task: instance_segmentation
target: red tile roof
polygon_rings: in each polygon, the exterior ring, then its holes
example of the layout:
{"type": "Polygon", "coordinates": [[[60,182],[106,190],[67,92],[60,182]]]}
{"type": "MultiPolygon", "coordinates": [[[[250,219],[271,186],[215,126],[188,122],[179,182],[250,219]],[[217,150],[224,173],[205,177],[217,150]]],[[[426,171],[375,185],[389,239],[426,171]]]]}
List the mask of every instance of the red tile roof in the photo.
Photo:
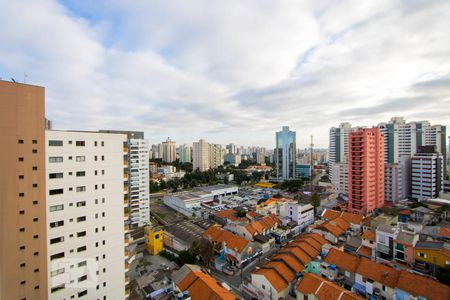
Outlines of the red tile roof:
{"type": "Polygon", "coordinates": [[[404,271],[399,271],[399,275],[397,283],[397,287],[402,290],[407,292],[412,295],[416,297],[420,296],[424,297],[428,300],[450,299],[450,287],[435,280],[422,276],[417,275],[404,271]]]}
{"type": "Polygon", "coordinates": [[[357,269],[360,262],[360,260],[358,257],[345,252],[340,251],[334,248],[331,248],[326,256],[324,261],[330,264],[334,264],[335,265],[340,269],[354,273],[357,269]]]}
{"type": "Polygon", "coordinates": [[[306,273],[297,285],[296,290],[304,295],[314,295],[316,299],[323,300],[350,300],[363,299],[355,294],[348,291],[341,287],[336,284],[326,280],[320,276],[312,273],[306,273]]]}
{"type": "Polygon", "coordinates": [[[318,242],[322,246],[329,243],[321,234],[317,233],[306,233],[308,234],[304,234],[301,236],[305,238],[307,237],[311,237],[318,242]]]}
{"type": "Polygon", "coordinates": [[[326,219],[328,220],[332,220],[340,216],[342,212],[329,209],[325,209],[322,214],[321,216],[326,219]]]}
{"type": "Polygon", "coordinates": [[[361,258],[361,261],[356,271],[359,274],[365,277],[385,285],[394,288],[398,279],[398,271],[388,266],[377,263],[365,258],[361,258]]]}
{"type": "Polygon", "coordinates": [[[241,237],[231,233],[216,226],[211,226],[201,235],[213,242],[223,244],[225,241],[227,248],[233,249],[240,254],[244,249],[250,242],[241,237]]]}
{"type": "Polygon", "coordinates": [[[360,246],[360,247],[357,251],[358,254],[367,258],[371,258],[372,256],[372,249],[368,247],[364,246],[360,246]]]}
{"type": "Polygon", "coordinates": [[[364,239],[366,239],[373,242],[377,241],[376,240],[376,234],[375,232],[370,230],[367,230],[363,232],[362,237],[364,239]]]}
{"type": "Polygon", "coordinates": [[[295,272],[299,272],[303,271],[305,267],[304,266],[301,262],[298,261],[294,254],[288,253],[280,253],[270,258],[275,261],[278,260],[282,260],[287,265],[291,267],[295,272]]]}
{"type": "Polygon", "coordinates": [[[196,272],[192,271],[177,285],[181,291],[188,291],[192,299],[206,300],[210,299],[217,300],[233,300],[238,298],[235,295],[225,289],[213,278],[207,274],[200,272],[196,272]]]}
{"type": "Polygon", "coordinates": [[[272,285],[274,289],[278,292],[280,292],[287,288],[289,284],[278,272],[273,269],[262,269],[262,268],[258,270],[252,273],[252,274],[261,275],[265,277],[272,285]]]}

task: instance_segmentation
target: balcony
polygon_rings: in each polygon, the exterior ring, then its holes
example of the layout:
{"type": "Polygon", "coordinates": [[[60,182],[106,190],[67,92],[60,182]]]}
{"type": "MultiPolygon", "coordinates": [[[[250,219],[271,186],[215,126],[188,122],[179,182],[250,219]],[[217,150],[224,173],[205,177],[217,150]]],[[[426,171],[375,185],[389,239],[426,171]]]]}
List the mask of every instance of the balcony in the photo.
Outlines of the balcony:
{"type": "Polygon", "coordinates": [[[129,269],[129,263],[127,262],[125,262],[125,271],[127,272],[129,269]]]}
{"type": "Polygon", "coordinates": [[[128,220],[129,216],[129,213],[128,212],[124,212],[124,219],[127,220],[128,220]]]}
{"type": "Polygon", "coordinates": [[[128,147],[124,146],[123,148],[123,152],[126,153],[128,153],[128,147]]]}
{"type": "Polygon", "coordinates": [[[124,192],[124,193],[128,193],[129,189],[128,190],[128,186],[124,186],[124,190],[123,188],[124,192]]]}
{"type": "Polygon", "coordinates": [[[129,231],[129,226],[128,225],[124,225],[124,231],[125,233],[129,231]]]}
{"type": "Polygon", "coordinates": [[[126,285],[129,284],[129,278],[126,274],[125,276],[125,283],[126,285]]]}
{"type": "Polygon", "coordinates": [[[127,259],[129,255],[129,251],[126,249],[125,248],[124,255],[127,259]]]}
{"type": "Polygon", "coordinates": [[[126,246],[130,245],[129,244],[129,238],[125,238],[125,240],[124,241],[126,246]]]}

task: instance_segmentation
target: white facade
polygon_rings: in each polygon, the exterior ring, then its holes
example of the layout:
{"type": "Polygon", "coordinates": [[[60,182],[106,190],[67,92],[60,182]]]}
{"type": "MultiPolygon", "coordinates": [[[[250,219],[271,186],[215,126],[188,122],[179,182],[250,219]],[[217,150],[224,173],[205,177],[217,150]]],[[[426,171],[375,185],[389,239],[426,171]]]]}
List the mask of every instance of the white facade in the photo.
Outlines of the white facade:
{"type": "Polygon", "coordinates": [[[176,142],[168,138],[166,141],[162,142],[162,160],[165,162],[171,163],[177,159],[176,156],[176,142]]]}
{"type": "Polygon", "coordinates": [[[189,163],[192,161],[191,156],[191,148],[189,145],[185,144],[181,145],[180,145],[178,149],[179,159],[181,163],[189,163]]]}
{"type": "Polygon", "coordinates": [[[128,171],[129,193],[129,220],[131,228],[144,226],[150,222],[149,181],[149,158],[148,143],[143,139],[128,139],[128,147],[129,163],[127,173],[128,171]]]}
{"type": "Polygon", "coordinates": [[[264,165],[265,165],[266,153],[266,149],[262,147],[258,147],[256,150],[256,160],[257,164],[264,165]]]}
{"type": "Polygon", "coordinates": [[[331,181],[333,189],[334,194],[343,194],[348,195],[348,163],[335,163],[331,168],[331,181]]]}
{"type": "Polygon", "coordinates": [[[209,193],[201,192],[181,192],[179,193],[168,194],[164,196],[163,201],[165,205],[185,215],[185,216],[192,217],[195,210],[201,207],[201,204],[205,202],[213,202],[213,195],[209,193]]]}
{"type": "Polygon", "coordinates": [[[437,153],[418,153],[412,157],[412,167],[411,169],[412,177],[411,181],[412,197],[419,200],[433,198],[437,198],[442,190],[443,192],[444,178],[444,160],[442,155],[437,153]]]}
{"type": "Polygon", "coordinates": [[[218,167],[223,165],[224,161],[224,152],[221,145],[219,144],[209,144],[209,152],[210,164],[210,168],[212,168],[214,169],[218,167]]]}
{"type": "Polygon", "coordinates": [[[210,150],[209,143],[202,139],[198,141],[200,142],[194,142],[193,145],[193,168],[194,170],[198,169],[201,171],[205,171],[210,169],[210,150]]]}
{"type": "Polygon", "coordinates": [[[347,163],[348,157],[348,141],[349,133],[354,131],[360,127],[352,127],[350,123],[346,122],[342,122],[338,127],[332,127],[329,132],[329,144],[328,165],[329,169],[330,179],[331,181],[333,179],[332,168],[335,163],[347,163]]]}
{"type": "Polygon", "coordinates": [[[402,178],[403,180],[402,169],[401,164],[385,163],[385,201],[393,202],[397,202],[402,199],[403,193],[402,188],[403,190],[402,178]]]}
{"type": "Polygon", "coordinates": [[[295,221],[298,225],[301,230],[314,223],[314,207],[310,204],[303,204],[292,202],[286,202],[283,208],[281,216],[289,218],[291,221],[295,221]]]}
{"type": "Polygon", "coordinates": [[[125,299],[125,281],[124,198],[124,144],[127,135],[90,132],[46,131],[46,171],[48,242],[47,247],[49,294],[49,299],[77,299],[84,296],[88,299],[125,299]]]}

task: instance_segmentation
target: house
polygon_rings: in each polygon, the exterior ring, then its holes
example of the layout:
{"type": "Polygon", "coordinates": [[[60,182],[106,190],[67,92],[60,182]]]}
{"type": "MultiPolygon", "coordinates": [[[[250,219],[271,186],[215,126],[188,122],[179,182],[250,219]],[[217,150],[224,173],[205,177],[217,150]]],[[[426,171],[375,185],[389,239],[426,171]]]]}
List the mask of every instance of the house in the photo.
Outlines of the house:
{"type": "Polygon", "coordinates": [[[243,222],[247,223],[251,221],[246,217],[239,217],[237,211],[233,209],[228,209],[226,210],[220,211],[213,214],[212,217],[214,221],[223,226],[230,222],[243,222]]]}
{"type": "Polygon", "coordinates": [[[412,266],[414,263],[414,247],[417,242],[419,238],[419,235],[413,232],[409,232],[401,230],[396,236],[394,240],[394,260],[400,263],[405,264],[412,266]]]}
{"type": "Polygon", "coordinates": [[[376,249],[376,235],[375,231],[370,230],[366,230],[362,233],[361,237],[362,241],[361,246],[357,249],[357,254],[363,257],[365,257],[369,259],[373,259],[377,256],[375,255],[376,249]]]}
{"type": "Polygon", "coordinates": [[[199,266],[187,264],[172,274],[172,280],[175,287],[175,290],[188,296],[192,299],[205,300],[213,299],[218,300],[234,300],[239,298],[224,287],[212,277],[203,271],[199,266]]]}
{"type": "Polygon", "coordinates": [[[286,199],[280,198],[270,198],[263,202],[262,202],[256,206],[256,212],[259,214],[263,215],[274,214],[278,216],[280,216],[282,211],[284,211],[284,207],[287,201],[288,202],[294,202],[294,201],[286,199]]]}
{"type": "Polygon", "coordinates": [[[326,280],[319,276],[315,274],[307,273],[301,279],[296,287],[296,291],[297,297],[295,298],[299,300],[310,299],[343,300],[363,299],[353,292],[348,291],[336,284],[326,280]]]}
{"type": "Polygon", "coordinates": [[[224,228],[231,232],[243,237],[249,240],[253,240],[256,235],[270,236],[271,232],[276,229],[281,222],[275,215],[271,214],[263,217],[257,218],[251,222],[229,221],[225,224],[224,228]]]}
{"type": "Polygon", "coordinates": [[[319,234],[323,235],[325,239],[334,244],[337,244],[339,240],[345,240],[345,234],[350,227],[350,223],[349,223],[341,217],[339,217],[332,220],[323,223],[315,225],[317,226],[311,225],[314,227],[309,227],[311,232],[319,233],[319,234]]]}
{"type": "Polygon", "coordinates": [[[331,266],[335,266],[337,268],[337,272],[334,272],[331,276],[329,267],[321,269],[321,274],[327,278],[335,280],[342,277],[344,285],[351,287],[355,282],[355,276],[356,270],[360,262],[360,258],[354,255],[340,251],[334,248],[331,248],[324,260],[324,262],[331,266]]]}
{"type": "Polygon", "coordinates": [[[362,240],[360,237],[354,236],[350,236],[344,245],[344,251],[352,254],[356,254],[358,250],[361,246],[362,244],[362,240]]]}
{"type": "Polygon", "coordinates": [[[414,258],[415,260],[414,269],[424,273],[432,273],[447,268],[450,264],[450,250],[446,246],[445,242],[437,242],[419,241],[415,244],[414,251],[414,258]]]}
{"type": "Polygon", "coordinates": [[[406,271],[400,271],[395,291],[395,299],[398,300],[421,299],[433,300],[434,299],[438,300],[441,299],[450,299],[450,287],[446,285],[432,279],[428,278],[424,276],[418,276],[406,271]]]}
{"type": "Polygon", "coordinates": [[[432,210],[425,207],[420,206],[415,208],[411,209],[411,216],[410,214],[411,221],[418,223],[425,224],[423,225],[428,225],[438,220],[438,214],[432,210]]]}
{"type": "Polygon", "coordinates": [[[348,212],[342,212],[334,210],[328,209],[326,209],[322,212],[321,217],[326,221],[330,221],[336,219],[340,217],[346,221],[350,224],[350,231],[355,234],[357,234],[361,232],[361,228],[363,224],[364,216],[359,214],[348,212]]]}
{"type": "Polygon", "coordinates": [[[376,256],[383,259],[390,261],[393,257],[393,241],[396,233],[395,229],[391,225],[382,224],[377,227],[376,232],[376,256]]]}
{"type": "Polygon", "coordinates": [[[215,251],[220,255],[216,258],[215,265],[217,269],[223,271],[224,268],[228,266],[235,267],[240,267],[242,263],[253,259],[261,251],[258,244],[247,240],[237,235],[231,233],[216,226],[211,226],[201,235],[213,244],[215,251]]]}

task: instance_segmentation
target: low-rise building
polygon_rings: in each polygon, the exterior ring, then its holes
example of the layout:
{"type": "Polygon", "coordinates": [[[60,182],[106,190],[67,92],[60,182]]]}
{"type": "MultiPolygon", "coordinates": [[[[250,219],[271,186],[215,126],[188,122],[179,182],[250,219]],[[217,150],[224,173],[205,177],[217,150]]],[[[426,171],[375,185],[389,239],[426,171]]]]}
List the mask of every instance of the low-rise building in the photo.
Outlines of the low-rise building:
{"type": "Polygon", "coordinates": [[[415,244],[414,251],[414,256],[415,262],[414,269],[418,270],[424,273],[433,273],[435,274],[441,270],[439,269],[445,270],[450,264],[450,251],[447,245],[443,242],[437,242],[419,241],[415,244]]]}
{"type": "Polygon", "coordinates": [[[209,203],[213,202],[213,196],[212,194],[200,191],[194,192],[188,191],[190,192],[183,192],[168,194],[164,195],[163,201],[165,205],[189,217],[193,216],[195,209],[199,209],[203,203],[209,203]]]}
{"type": "Polygon", "coordinates": [[[414,263],[414,247],[417,242],[419,238],[419,235],[413,232],[409,232],[400,230],[400,232],[395,236],[394,243],[394,260],[400,263],[405,264],[412,266],[414,263]]]}
{"type": "Polygon", "coordinates": [[[349,291],[336,284],[326,280],[319,276],[315,274],[307,273],[300,280],[296,288],[296,300],[313,299],[340,300],[352,300],[363,299],[356,294],[349,291]]]}
{"type": "Polygon", "coordinates": [[[299,227],[299,230],[302,230],[308,226],[314,223],[314,207],[310,204],[305,204],[293,202],[285,202],[285,203],[281,212],[281,217],[287,218],[291,221],[293,221],[297,223],[299,227]]]}
{"type": "Polygon", "coordinates": [[[376,232],[376,247],[377,257],[390,261],[393,257],[394,238],[396,233],[395,229],[391,226],[382,224],[377,227],[376,232]]]}

